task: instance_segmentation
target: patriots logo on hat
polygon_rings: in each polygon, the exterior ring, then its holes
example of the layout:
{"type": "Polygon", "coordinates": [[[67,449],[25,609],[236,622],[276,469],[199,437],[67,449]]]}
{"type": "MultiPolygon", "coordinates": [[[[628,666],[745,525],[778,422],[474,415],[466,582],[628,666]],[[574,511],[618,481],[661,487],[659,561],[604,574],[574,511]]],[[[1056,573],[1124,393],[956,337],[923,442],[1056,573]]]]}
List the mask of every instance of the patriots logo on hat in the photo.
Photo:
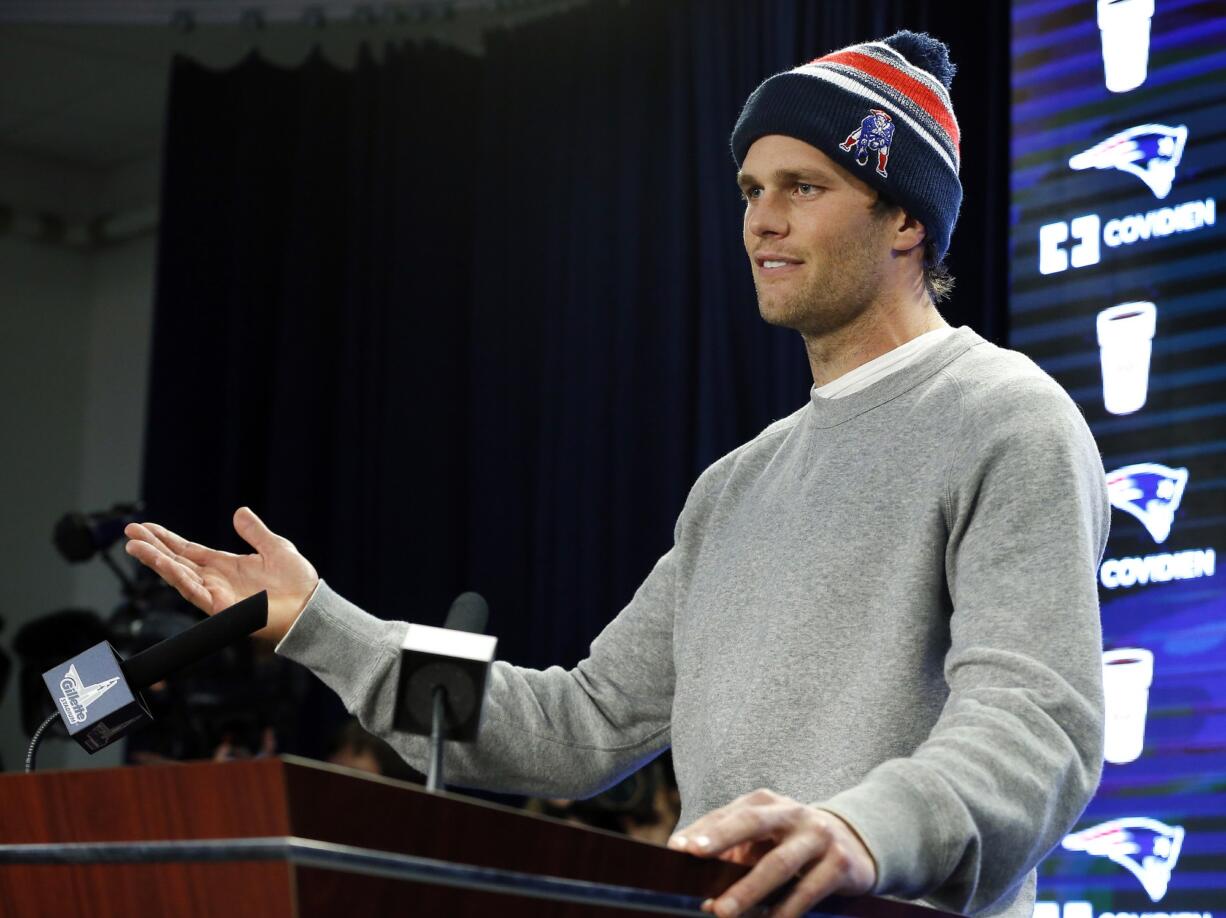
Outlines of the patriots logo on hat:
{"type": "Polygon", "coordinates": [[[847,153],[853,149],[857,163],[862,166],[867,164],[870,151],[875,151],[877,155],[876,172],[883,177],[889,177],[886,168],[895,131],[895,126],[890,115],[880,109],[871,109],[868,115],[863,118],[858,128],[850,134],[844,142],[838,146],[847,153]]]}
{"type": "Polygon", "coordinates": [[[1143,124],[1121,132],[1070,158],[1069,165],[1074,170],[1115,168],[1135,175],[1147,185],[1158,199],[1164,199],[1170,192],[1186,141],[1188,130],[1184,125],[1173,127],[1157,124],[1143,124]]]}
{"type": "Polygon", "coordinates": [[[1108,473],[1105,480],[1111,505],[1137,518],[1157,543],[1162,543],[1168,537],[1188,479],[1188,470],[1184,468],[1175,469],[1156,463],[1140,463],[1120,468],[1108,473]]]}
{"type": "Polygon", "coordinates": [[[1109,821],[1067,836],[1062,840],[1062,847],[1070,851],[1079,851],[1094,856],[1102,856],[1125,868],[1137,878],[1153,902],[1159,902],[1166,894],[1173,870],[1180,854],[1185,832],[1182,826],[1169,826],[1157,820],[1144,817],[1129,817],[1109,821]]]}

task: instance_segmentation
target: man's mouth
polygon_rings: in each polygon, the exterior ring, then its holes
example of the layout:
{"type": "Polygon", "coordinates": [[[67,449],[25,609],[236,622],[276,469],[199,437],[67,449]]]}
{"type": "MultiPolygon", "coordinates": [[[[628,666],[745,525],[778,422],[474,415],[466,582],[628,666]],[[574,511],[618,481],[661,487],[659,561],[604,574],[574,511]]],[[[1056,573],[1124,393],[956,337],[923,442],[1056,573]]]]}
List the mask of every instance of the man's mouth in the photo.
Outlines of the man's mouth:
{"type": "Polygon", "coordinates": [[[774,251],[769,254],[754,255],[754,263],[764,271],[785,271],[789,268],[800,266],[802,261],[786,255],[776,255],[774,251]]]}
{"type": "Polygon", "coordinates": [[[758,266],[760,273],[769,275],[787,273],[798,268],[803,263],[799,260],[785,256],[778,256],[773,255],[758,255],[754,257],[755,264],[758,266]]]}

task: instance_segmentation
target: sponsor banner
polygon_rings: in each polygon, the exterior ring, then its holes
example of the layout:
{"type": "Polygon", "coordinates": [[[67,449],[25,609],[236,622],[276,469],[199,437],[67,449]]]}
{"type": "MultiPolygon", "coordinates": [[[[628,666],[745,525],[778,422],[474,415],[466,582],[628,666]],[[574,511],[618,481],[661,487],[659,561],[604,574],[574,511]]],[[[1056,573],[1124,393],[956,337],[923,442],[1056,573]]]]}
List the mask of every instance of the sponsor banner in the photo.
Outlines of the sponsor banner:
{"type": "Polygon", "coordinates": [[[1218,4],[1164,0],[1015,0],[1010,5],[1012,54],[1009,303],[1009,343],[1026,353],[1077,401],[1102,457],[1111,512],[1109,539],[1096,570],[1104,652],[1105,762],[1099,787],[1077,826],[1039,865],[1037,918],[1210,918],[1226,908],[1226,652],[1226,584],[1217,572],[1217,549],[1226,536],[1226,223],[1217,221],[1217,200],[1226,194],[1222,124],[1226,124],[1226,11],[1218,4]]]}

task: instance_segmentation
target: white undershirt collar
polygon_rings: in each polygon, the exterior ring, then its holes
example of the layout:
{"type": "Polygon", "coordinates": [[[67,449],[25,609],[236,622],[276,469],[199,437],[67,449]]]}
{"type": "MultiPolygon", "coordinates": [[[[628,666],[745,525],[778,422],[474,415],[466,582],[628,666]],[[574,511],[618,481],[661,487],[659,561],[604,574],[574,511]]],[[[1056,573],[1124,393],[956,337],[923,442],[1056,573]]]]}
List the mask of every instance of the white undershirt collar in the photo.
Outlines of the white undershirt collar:
{"type": "Polygon", "coordinates": [[[812,390],[814,395],[821,398],[834,399],[845,397],[860,391],[876,382],[916,361],[926,352],[954,332],[954,328],[946,325],[923,334],[857,367],[834,380],[812,390]]]}

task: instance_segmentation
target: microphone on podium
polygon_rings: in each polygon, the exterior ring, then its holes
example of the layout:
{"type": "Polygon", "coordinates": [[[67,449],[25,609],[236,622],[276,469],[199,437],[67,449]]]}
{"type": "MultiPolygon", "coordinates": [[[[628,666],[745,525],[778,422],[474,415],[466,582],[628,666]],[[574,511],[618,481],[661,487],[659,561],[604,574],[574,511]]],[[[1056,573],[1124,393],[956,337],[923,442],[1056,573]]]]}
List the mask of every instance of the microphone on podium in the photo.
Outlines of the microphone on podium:
{"type": "Polygon", "coordinates": [[[431,737],[426,789],[433,791],[443,789],[443,740],[473,741],[479,730],[488,675],[496,650],[497,638],[483,634],[488,620],[488,605],[478,593],[466,592],[453,601],[443,628],[410,624],[401,648],[401,668],[393,719],[393,726],[404,731],[431,737]]]}
{"type": "MultiPolygon", "coordinates": [[[[267,593],[259,592],[124,661],[107,641],[103,641],[44,673],[43,678],[69,735],[91,755],[153,719],[140,695],[140,691],[265,626],[267,622],[267,593]]],[[[27,771],[32,770],[34,754],[41,730],[35,734],[27,760],[27,771]]]]}

